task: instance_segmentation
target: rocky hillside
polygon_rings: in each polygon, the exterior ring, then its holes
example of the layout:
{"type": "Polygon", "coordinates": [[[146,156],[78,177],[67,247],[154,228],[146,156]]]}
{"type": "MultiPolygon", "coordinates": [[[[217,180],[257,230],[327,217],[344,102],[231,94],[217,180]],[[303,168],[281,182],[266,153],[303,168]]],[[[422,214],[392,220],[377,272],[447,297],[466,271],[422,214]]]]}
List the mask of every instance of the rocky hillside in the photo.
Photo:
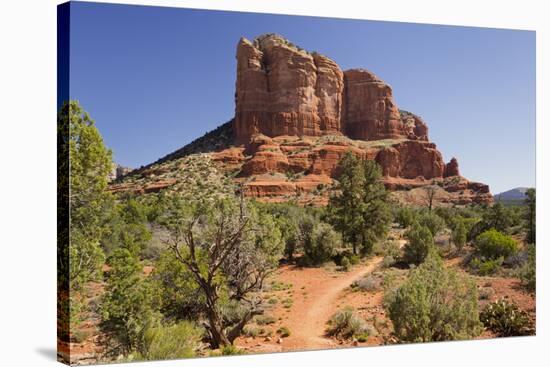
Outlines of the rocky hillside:
{"type": "Polygon", "coordinates": [[[485,203],[493,201],[487,185],[471,182],[460,176],[457,159],[453,158],[446,164],[435,144],[429,141],[427,125],[418,115],[399,109],[393,98],[391,87],[368,70],[358,69],[344,71],[332,60],[320,54],[307,52],[278,35],[267,34],[250,41],[243,38],[237,44],[237,75],[234,119],[190,144],[150,165],[134,172],[121,182],[111,186],[111,190],[147,192],[147,187],[175,188],[180,186],[172,170],[180,168],[172,162],[193,154],[207,154],[220,172],[242,186],[245,194],[263,201],[281,201],[296,200],[302,203],[325,204],[330,194],[330,189],[338,174],[337,164],[345,152],[350,151],[362,158],[374,160],[382,166],[385,184],[400,201],[420,203],[428,191],[435,194],[435,202],[452,204],[485,203]]]}

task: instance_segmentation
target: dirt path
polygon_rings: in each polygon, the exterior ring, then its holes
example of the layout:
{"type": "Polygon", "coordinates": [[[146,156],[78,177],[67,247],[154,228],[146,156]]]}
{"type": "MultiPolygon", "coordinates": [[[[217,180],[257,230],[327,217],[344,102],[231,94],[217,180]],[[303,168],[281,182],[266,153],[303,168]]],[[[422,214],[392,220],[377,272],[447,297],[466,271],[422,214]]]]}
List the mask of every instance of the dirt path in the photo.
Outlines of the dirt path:
{"type": "Polygon", "coordinates": [[[355,281],[372,272],[380,265],[383,260],[382,256],[369,259],[368,263],[356,266],[349,272],[330,275],[325,269],[301,269],[295,268],[283,270],[278,278],[281,281],[293,284],[293,292],[292,296],[294,301],[292,308],[287,310],[283,323],[291,329],[291,336],[283,340],[282,350],[324,349],[338,346],[334,341],[324,336],[327,322],[334,313],[338,310],[340,294],[355,281]]]}

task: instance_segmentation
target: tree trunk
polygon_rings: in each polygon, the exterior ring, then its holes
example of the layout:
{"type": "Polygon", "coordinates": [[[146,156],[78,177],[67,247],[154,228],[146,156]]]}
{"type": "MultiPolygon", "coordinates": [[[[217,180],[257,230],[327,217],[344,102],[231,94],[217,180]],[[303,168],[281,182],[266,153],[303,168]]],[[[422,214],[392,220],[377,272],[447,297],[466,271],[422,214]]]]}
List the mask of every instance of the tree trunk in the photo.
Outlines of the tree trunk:
{"type": "Polygon", "coordinates": [[[231,344],[224,332],[222,316],[219,313],[217,307],[217,297],[214,288],[204,281],[201,285],[205,293],[206,297],[206,310],[208,321],[209,330],[211,337],[211,344],[212,348],[216,349],[222,346],[226,346],[231,344]]]}

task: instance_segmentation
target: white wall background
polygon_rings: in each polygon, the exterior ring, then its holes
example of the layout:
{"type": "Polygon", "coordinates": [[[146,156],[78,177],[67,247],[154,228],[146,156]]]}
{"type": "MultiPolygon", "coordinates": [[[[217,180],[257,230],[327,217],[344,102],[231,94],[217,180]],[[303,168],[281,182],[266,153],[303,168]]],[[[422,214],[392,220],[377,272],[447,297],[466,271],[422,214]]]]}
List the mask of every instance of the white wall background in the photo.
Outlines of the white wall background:
{"type": "MultiPolygon", "coordinates": [[[[0,5],[0,297],[0,366],[30,366],[55,365],[56,331],[55,305],[56,245],[56,6],[60,1],[51,0],[4,1],[0,5]]],[[[399,0],[389,1],[255,0],[160,0],[156,1],[114,1],[110,2],[306,15],[523,29],[537,30],[537,151],[538,227],[538,249],[537,336],[520,338],[342,350],[188,360],[151,363],[147,366],[240,366],[318,366],[367,365],[479,366],[528,366],[548,365],[546,359],[550,338],[548,286],[550,269],[546,265],[550,256],[547,245],[549,234],[544,224],[549,222],[548,173],[548,149],[544,143],[550,140],[549,129],[542,124],[548,121],[550,32],[545,1],[399,0]]]]}

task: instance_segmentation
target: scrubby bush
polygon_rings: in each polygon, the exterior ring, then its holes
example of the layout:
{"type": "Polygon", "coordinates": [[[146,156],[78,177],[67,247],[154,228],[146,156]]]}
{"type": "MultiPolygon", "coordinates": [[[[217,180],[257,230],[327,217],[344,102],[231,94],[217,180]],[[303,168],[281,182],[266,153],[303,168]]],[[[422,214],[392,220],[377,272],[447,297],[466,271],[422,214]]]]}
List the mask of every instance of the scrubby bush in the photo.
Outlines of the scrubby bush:
{"type": "Polygon", "coordinates": [[[300,223],[300,241],[302,244],[304,251],[303,261],[305,265],[311,265],[316,266],[330,260],[335,253],[335,249],[341,246],[341,237],[329,224],[317,221],[316,219],[310,218],[300,223]]]}
{"type": "Polygon", "coordinates": [[[379,289],[381,285],[381,281],[372,275],[369,275],[365,277],[355,281],[352,285],[351,287],[358,290],[365,291],[374,291],[379,289]]]}
{"type": "Polygon", "coordinates": [[[517,336],[524,335],[527,333],[530,326],[530,322],[528,316],[524,311],[520,310],[516,304],[515,304],[502,299],[487,305],[481,313],[479,318],[485,327],[502,336],[517,336]]]}
{"type": "Polygon", "coordinates": [[[140,344],[146,330],[155,325],[159,317],[153,302],[154,296],[150,282],[144,279],[141,273],[142,267],[138,260],[127,249],[117,248],[108,259],[107,263],[111,268],[108,275],[104,294],[101,301],[102,329],[112,340],[110,344],[113,350],[108,352],[126,355],[135,350],[140,344]]]}
{"type": "Polygon", "coordinates": [[[402,228],[406,228],[410,226],[414,223],[415,219],[415,214],[414,212],[411,208],[407,207],[401,207],[396,210],[395,215],[395,220],[402,228]]]}
{"type": "Polygon", "coordinates": [[[347,307],[335,313],[328,322],[327,335],[342,339],[349,339],[366,333],[367,328],[366,322],[361,317],[357,315],[352,307],[347,307]]]}
{"type": "Polygon", "coordinates": [[[518,250],[517,242],[512,238],[502,233],[495,229],[491,229],[484,232],[478,236],[475,241],[475,246],[479,255],[487,259],[496,259],[500,257],[506,258],[507,257],[516,254],[518,250]]]}
{"type": "Polygon", "coordinates": [[[179,323],[171,326],[161,326],[148,329],[144,334],[143,342],[140,351],[144,359],[151,360],[163,360],[170,359],[187,358],[195,356],[196,351],[200,345],[200,340],[204,331],[188,321],[183,321],[179,323]]]}
{"type": "Polygon", "coordinates": [[[242,335],[249,337],[255,338],[262,334],[266,330],[257,327],[249,326],[245,326],[242,331],[242,335]]]}
{"type": "Polygon", "coordinates": [[[393,324],[396,337],[402,342],[423,342],[467,339],[479,334],[480,328],[477,300],[477,290],[475,285],[471,280],[461,277],[454,271],[445,269],[441,259],[436,255],[432,253],[423,264],[411,272],[406,282],[396,289],[387,291],[385,297],[385,304],[390,318],[393,324]]]}
{"type": "Polygon", "coordinates": [[[221,354],[225,356],[232,355],[241,355],[246,354],[246,351],[235,346],[230,344],[225,346],[221,349],[221,354]]]}
{"type": "Polygon", "coordinates": [[[434,246],[434,240],[431,231],[426,227],[416,225],[405,234],[409,242],[404,246],[404,260],[408,263],[417,265],[423,262],[428,255],[429,252],[433,250],[434,246]]]}
{"type": "Polygon", "coordinates": [[[445,221],[440,217],[436,214],[432,212],[426,212],[418,217],[417,221],[420,225],[428,228],[433,236],[435,236],[445,228],[445,221]]]}
{"type": "Polygon", "coordinates": [[[507,207],[498,202],[491,206],[484,208],[482,212],[481,219],[472,226],[468,236],[469,240],[475,239],[480,234],[491,229],[495,229],[500,232],[506,233],[509,232],[512,227],[517,226],[520,222],[520,216],[515,207],[507,207]]]}
{"type": "Polygon", "coordinates": [[[261,325],[267,325],[272,324],[276,322],[276,318],[272,316],[266,315],[259,315],[255,317],[255,320],[256,324],[261,325]]]}
{"type": "Polygon", "coordinates": [[[459,217],[456,221],[452,230],[451,238],[453,243],[456,247],[459,252],[461,252],[463,248],[466,243],[467,237],[467,230],[463,220],[459,217]]]}
{"type": "Polygon", "coordinates": [[[496,258],[498,259],[483,260],[476,258],[473,259],[470,264],[472,270],[478,275],[483,276],[494,274],[501,267],[503,262],[503,257],[496,258]]]}
{"type": "Polygon", "coordinates": [[[528,258],[526,262],[520,269],[518,275],[526,289],[532,292],[534,292],[536,288],[536,249],[535,245],[529,245],[528,250],[528,258]]]}
{"type": "Polygon", "coordinates": [[[289,337],[291,334],[289,327],[283,326],[277,330],[277,332],[282,338],[289,337]]]}
{"type": "Polygon", "coordinates": [[[351,263],[348,258],[349,257],[344,257],[341,262],[341,266],[344,271],[349,271],[351,268],[351,263]]]}

